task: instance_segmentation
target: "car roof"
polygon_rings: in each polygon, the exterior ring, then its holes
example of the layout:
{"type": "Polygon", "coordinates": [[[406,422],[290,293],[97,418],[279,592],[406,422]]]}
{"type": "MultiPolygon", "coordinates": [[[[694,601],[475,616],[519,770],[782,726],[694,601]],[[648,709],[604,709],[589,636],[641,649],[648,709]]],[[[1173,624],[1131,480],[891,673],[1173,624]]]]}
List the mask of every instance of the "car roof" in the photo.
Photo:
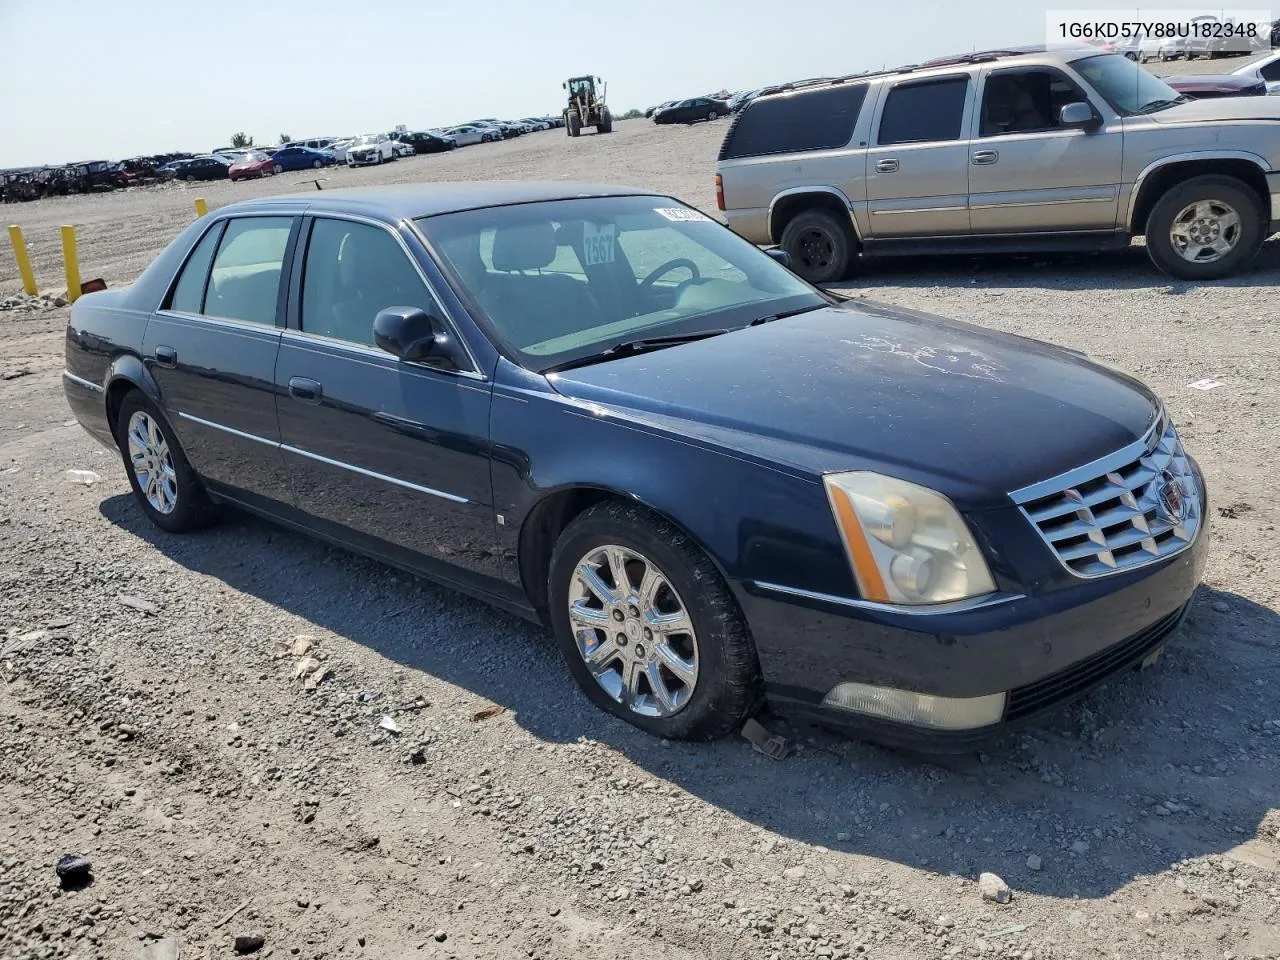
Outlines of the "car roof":
{"type": "Polygon", "coordinates": [[[425,217],[467,210],[545,201],[593,197],[624,196],[663,196],[650,190],[620,186],[554,181],[462,181],[358,187],[294,193],[233,204],[223,209],[229,212],[245,212],[269,210],[275,206],[305,204],[311,213],[334,212],[361,213],[390,220],[425,217]]]}

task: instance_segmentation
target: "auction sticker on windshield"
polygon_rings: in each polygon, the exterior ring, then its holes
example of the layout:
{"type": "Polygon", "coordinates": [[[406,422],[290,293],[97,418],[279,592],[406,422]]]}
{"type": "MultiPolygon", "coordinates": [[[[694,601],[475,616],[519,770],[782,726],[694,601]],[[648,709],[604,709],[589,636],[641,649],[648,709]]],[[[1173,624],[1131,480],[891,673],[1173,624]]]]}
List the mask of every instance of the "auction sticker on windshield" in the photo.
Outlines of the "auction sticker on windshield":
{"type": "Polygon", "coordinates": [[[589,221],[584,224],[584,261],[586,266],[613,263],[615,259],[614,250],[616,230],[616,225],[612,223],[602,225],[598,225],[589,221]]]}
{"type": "Polygon", "coordinates": [[[655,212],[672,222],[709,222],[710,218],[695,210],[684,208],[656,208],[655,212]]]}

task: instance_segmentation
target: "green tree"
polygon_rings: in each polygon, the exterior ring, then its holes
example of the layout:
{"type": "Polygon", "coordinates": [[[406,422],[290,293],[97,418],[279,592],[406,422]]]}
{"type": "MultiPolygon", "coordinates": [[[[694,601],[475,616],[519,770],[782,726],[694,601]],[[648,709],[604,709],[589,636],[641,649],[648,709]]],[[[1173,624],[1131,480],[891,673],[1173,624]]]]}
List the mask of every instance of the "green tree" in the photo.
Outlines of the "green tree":
{"type": "Polygon", "coordinates": [[[230,141],[232,147],[237,148],[246,148],[254,146],[254,138],[241,131],[233,134],[230,141]]]}
{"type": "Polygon", "coordinates": [[[622,120],[636,119],[645,117],[643,111],[636,109],[631,109],[620,115],[615,117],[615,119],[622,120]]]}
{"type": "Polygon", "coordinates": [[[279,136],[279,142],[281,145],[285,144],[289,142],[293,139],[291,135],[287,133],[281,133],[279,136]]]}

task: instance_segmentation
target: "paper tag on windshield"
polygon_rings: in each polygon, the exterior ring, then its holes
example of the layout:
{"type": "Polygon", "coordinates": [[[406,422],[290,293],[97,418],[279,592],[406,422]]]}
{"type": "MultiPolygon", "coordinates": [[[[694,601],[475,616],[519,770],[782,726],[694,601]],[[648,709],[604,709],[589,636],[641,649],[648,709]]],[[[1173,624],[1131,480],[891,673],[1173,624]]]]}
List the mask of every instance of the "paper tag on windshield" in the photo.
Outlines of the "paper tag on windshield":
{"type": "Polygon", "coordinates": [[[601,264],[613,263],[615,259],[614,250],[616,225],[612,223],[605,225],[598,225],[588,221],[584,225],[584,258],[586,267],[601,264]]]}
{"type": "Polygon", "coordinates": [[[707,222],[711,219],[698,211],[686,208],[656,208],[655,212],[672,222],[707,222]]]}

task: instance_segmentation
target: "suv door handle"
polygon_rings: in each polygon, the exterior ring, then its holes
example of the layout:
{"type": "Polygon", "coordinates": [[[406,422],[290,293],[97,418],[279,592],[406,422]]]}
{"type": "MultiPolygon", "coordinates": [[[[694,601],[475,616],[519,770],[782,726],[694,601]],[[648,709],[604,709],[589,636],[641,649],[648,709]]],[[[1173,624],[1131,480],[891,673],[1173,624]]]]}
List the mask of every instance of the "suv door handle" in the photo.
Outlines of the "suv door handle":
{"type": "Polygon", "coordinates": [[[899,160],[892,158],[879,160],[876,164],[876,171],[886,173],[896,172],[899,168],[899,160]]]}
{"type": "Polygon", "coordinates": [[[292,377],[288,382],[288,390],[291,397],[300,401],[312,404],[320,404],[322,396],[322,388],[321,384],[311,379],[299,377],[292,377]]]}
{"type": "Polygon", "coordinates": [[[993,150],[976,151],[972,155],[972,163],[975,165],[988,165],[996,163],[999,157],[998,152],[993,150]]]}
{"type": "Polygon", "coordinates": [[[175,348],[163,345],[157,345],[154,352],[156,363],[160,366],[172,369],[177,367],[177,354],[175,348]]]}

